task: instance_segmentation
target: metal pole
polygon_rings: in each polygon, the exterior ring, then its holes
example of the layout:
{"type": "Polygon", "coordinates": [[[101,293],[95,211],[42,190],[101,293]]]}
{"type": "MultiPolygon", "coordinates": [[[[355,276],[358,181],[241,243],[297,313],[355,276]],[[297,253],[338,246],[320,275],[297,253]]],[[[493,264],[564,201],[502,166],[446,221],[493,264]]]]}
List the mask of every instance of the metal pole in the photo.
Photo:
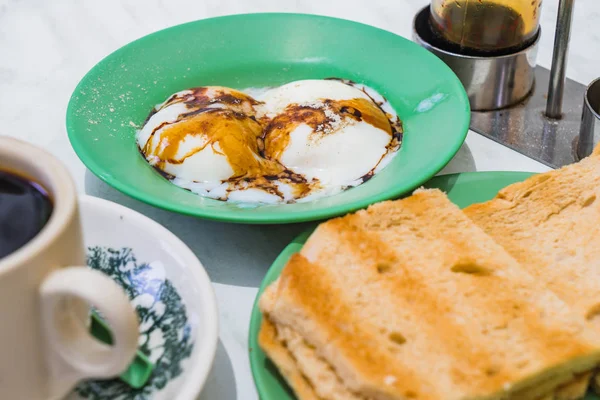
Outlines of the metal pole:
{"type": "Polygon", "coordinates": [[[554,49],[548,93],[546,112],[547,117],[559,120],[562,116],[562,104],[564,91],[568,50],[573,16],[574,0],[560,0],[558,11],[557,25],[555,34],[554,49]]]}

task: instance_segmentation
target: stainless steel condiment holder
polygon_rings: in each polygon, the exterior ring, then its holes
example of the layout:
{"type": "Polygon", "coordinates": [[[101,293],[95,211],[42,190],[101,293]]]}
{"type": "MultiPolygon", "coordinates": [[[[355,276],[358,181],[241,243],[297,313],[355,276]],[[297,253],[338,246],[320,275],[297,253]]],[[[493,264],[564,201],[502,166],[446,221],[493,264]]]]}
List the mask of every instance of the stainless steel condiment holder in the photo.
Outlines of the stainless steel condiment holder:
{"type": "Polygon", "coordinates": [[[592,153],[594,148],[600,143],[600,78],[598,78],[588,86],[585,96],[583,108],[583,113],[577,150],[578,156],[582,158],[587,156],[592,153]]]}
{"type": "Polygon", "coordinates": [[[590,145],[578,147],[580,131],[589,138],[588,129],[581,122],[586,86],[565,78],[566,63],[572,18],[573,0],[560,0],[552,67],[551,71],[536,65],[537,51],[541,30],[533,43],[526,48],[512,54],[481,57],[467,56],[434,46],[429,22],[430,10],[428,6],[421,10],[414,19],[413,32],[414,40],[443,60],[457,75],[465,87],[471,104],[472,115],[470,128],[475,131],[527,156],[554,168],[570,164],[589,154],[590,145]]]}

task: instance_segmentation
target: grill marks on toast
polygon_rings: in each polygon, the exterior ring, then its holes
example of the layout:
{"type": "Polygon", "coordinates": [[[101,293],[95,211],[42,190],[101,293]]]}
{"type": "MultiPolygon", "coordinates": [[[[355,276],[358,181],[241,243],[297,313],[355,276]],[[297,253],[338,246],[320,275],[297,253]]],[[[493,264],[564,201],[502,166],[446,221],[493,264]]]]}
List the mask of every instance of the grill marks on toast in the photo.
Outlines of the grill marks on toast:
{"type": "MultiPolygon", "coordinates": [[[[382,399],[505,399],[532,400],[554,390],[559,385],[573,379],[574,374],[589,370],[598,362],[600,343],[583,330],[583,321],[571,317],[569,309],[553,294],[545,290],[507,254],[468,219],[438,191],[422,191],[403,201],[381,203],[361,212],[321,224],[298,255],[293,256],[274,287],[270,287],[261,302],[261,309],[278,328],[288,327],[296,333],[329,365],[345,386],[367,398],[382,399]]],[[[309,383],[318,391],[320,382],[315,377],[309,383]]]]}
{"type": "MultiPolygon", "coordinates": [[[[313,348],[304,342],[304,352],[313,358],[308,364],[309,368],[300,370],[301,365],[295,358],[294,349],[286,340],[278,338],[276,328],[268,319],[264,317],[259,336],[259,343],[270,359],[276,363],[280,372],[294,391],[299,400],[362,400],[366,398],[347,390],[333,369],[321,358],[317,356],[313,348]],[[317,387],[322,397],[317,396],[315,389],[311,382],[318,382],[317,387]],[[310,380],[306,378],[307,375],[312,376],[310,380]],[[320,367],[315,369],[315,363],[320,367]]],[[[512,400],[534,399],[539,400],[577,400],[583,398],[590,383],[591,371],[574,376],[572,380],[562,384],[553,392],[548,388],[556,384],[552,378],[530,390],[517,393],[508,398],[512,400]]]]}
{"type": "MultiPolygon", "coordinates": [[[[500,361],[492,362],[493,356],[482,346],[475,346],[464,338],[474,335],[469,326],[459,321],[455,298],[444,296],[434,287],[440,277],[426,277],[428,271],[420,271],[418,266],[428,262],[426,255],[422,255],[393,251],[376,231],[368,231],[359,226],[361,218],[351,217],[334,221],[324,234],[332,238],[337,247],[331,244],[320,249],[322,256],[344,254],[341,263],[347,265],[366,266],[356,281],[347,283],[348,287],[356,288],[357,294],[348,293],[350,298],[360,295],[370,300],[362,313],[362,324],[369,323],[375,327],[375,343],[385,343],[395,331],[406,337],[406,344],[394,352],[405,360],[423,357],[422,351],[428,347],[428,352],[437,354],[435,364],[444,374],[431,374],[432,367],[429,363],[421,365],[407,364],[408,369],[418,373],[421,381],[427,381],[433,375],[438,382],[445,380],[443,394],[452,394],[453,381],[471,385],[476,376],[466,376],[464,366],[478,367],[486,381],[488,375],[494,375],[504,383],[512,378],[499,368],[500,361]],[[390,269],[382,279],[368,266],[377,264],[382,259],[390,264],[390,269]],[[381,319],[382,310],[394,310],[381,319]],[[433,285],[425,284],[429,280],[433,285]]],[[[380,371],[375,371],[379,378],[383,375],[380,371]]],[[[402,387],[404,379],[397,383],[402,387]]],[[[421,240],[428,240],[425,234],[421,240]]],[[[307,250],[312,246],[307,243],[307,250]]]]}
{"type": "MultiPolygon", "coordinates": [[[[367,221],[376,220],[385,220],[391,209],[396,215],[406,213],[404,221],[400,220],[398,226],[404,226],[415,222],[425,208],[434,221],[439,218],[442,222],[433,229],[429,228],[427,236],[420,236],[422,243],[415,242],[414,238],[408,237],[396,227],[370,229],[366,236],[379,236],[380,241],[400,253],[409,253],[413,247],[438,249],[430,252],[416,252],[422,258],[413,264],[418,267],[411,269],[413,273],[419,273],[416,281],[428,283],[437,288],[447,288],[447,292],[433,291],[432,298],[443,296],[449,293],[454,296],[445,299],[447,304],[474,310],[495,310],[500,316],[498,328],[504,328],[506,318],[522,318],[527,325],[522,328],[542,335],[542,342],[551,343],[554,339],[565,340],[572,330],[566,329],[561,333],[551,330],[544,335],[548,327],[539,314],[526,314],[532,310],[528,306],[529,300],[540,291],[543,302],[553,302],[555,306],[563,311],[562,315],[568,317],[568,310],[565,304],[541,289],[502,249],[488,238],[472,239],[482,235],[481,230],[473,225],[456,208],[453,214],[447,210],[448,200],[440,194],[436,199],[429,197],[425,203],[426,207],[417,207],[423,200],[418,194],[401,202],[393,202],[381,207],[375,206],[369,209],[367,221]],[[473,276],[450,276],[446,273],[449,265],[451,270],[458,266],[462,268],[470,268],[473,276]],[[418,210],[414,216],[406,212],[412,202],[418,210]],[[513,282],[512,287],[505,287],[507,278],[513,282]],[[418,265],[426,265],[430,268],[419,271],[418,265]],[[461,234],[449,235],[456,228],[461,234]],[[477,307],[474,301],[482,302],[481,307],[477,307]],[[432,272],[431,267],[438,267],[432,272]],[[481,269],[487,273],[481,274],[481,269]]],[[[490,312],[486,312],[477,319],[485,321],[490,312]]],[[[413,227],[407,229],[414,231],[428,225],[413,227]]]]}
{"type": "MultiPolygon", "coordinates": [[[[331,223],[342,236],[338,241],[348,246],[334,250],[339,253],[349,252],[356,254],[362,243],[368,243],[369,257],[360,261],[367,266],[373,259],[393,259],[395,254],[398,262],[394,265],[402,271],[401,276],[383,281],[384,287],[378,288],[374,296],[392,293],[397,297],[418,299],[409,306],[419,315],[410,322],[417,325],[418,336],[428,331],[426,342],[430,346],[438,340],[437,354],[446,353],[453,366],[450,370],[455,380],[472,388],[474,381],[480,380],[483,388],[487,383],[490,390],[496,389],[499,382],[508,382],[529,368],[518,355],[528,355],[544,364],[553,360],[556,355],[549,351],[548,346],[563,345],[571,341],[572,329],[562,327],[558,330],[550,326],[540,312],[552,313],[552,308],[530,310],[529,300],[532,296],[543,302],[554,303],[568,315],[564,305],[548,293],[541,292],[542,298],[535,292],[540,292],[539,287],[519,286],[533,283],[501,249],[492,242],[475,244],[469,232],[476,237],[482,233],[468,221],[457,208],[451,214],[448,210],[449,201],[440,193],[436,196],[429,195],[416,195],[403,201],[372,207],[364,215],[359,214],[331,223]],[[484,278],[477,276],[450,276],[447,270],[449,265],[470,265],[489,271],[495,271],[505,276],[491,276],[484,278]],[[494,335],[497,343],[510,343],[515,354],[506,355],[492,354],[484,350],[494,335]],[[467,323],[458,324],[459,318],[466,315],[488,324],[479,332],[467,323]],[[419,223],[419,218],[434,213],[433,220],[439,219],[441,226],[431,229],[430,225],[419,223]],[[412,286],[418,285],[417,297],[405,290],[409,279],[412,286]],[[448,236],[452,229],[459,229],[464,234],[448,236]],[[428,247],[438,251],[427,252],[411,251],[428,247]],[[508,278],[512,280],[512,287],[501,288],[508,278]],[[464,373],[475,369],[485,374],[464,373]],[[419,269],[420,264],[438,268],[419,269]],[[356,226],[334,226],[339,222],[356,226]],[[362,222],[376,221],[375,227],[362,222]],[[387,218],[391,208],[395,218],[387,218]],[[424,323],[418,324],[418,318],[425,319],[424,323]],[[533,336],[540,340],[527,340],[533,336]],[[509,366],[508,371],[500,366],[509,366]]],[[[576,346],[572,348],[573,355],[582,350],[576,346]]],[[[389,304],[397,309],[402,304],[389,304]]]]}
{"type": "Polygon", "coordinates": [[[302,255],[296,254],[290,260],[280,278],[279,287],[280,293],[275,311],[270,314],[275,322],[291,326],[311,345],[317,348],[317,354],[328,360],[336,359],[331,364],[345,384],[354,391],[382,390],[385,394],[387,386],[385,377],[394,377],[396,386],[401,382],[405,383],[399,388],[409,394],[417,391],[418,378],[409,366],[399,365],[388,349],[380,346],[378,329],[369,324],[364,324],[360,314],[354,311],[352,297],[361,304],[363,298],[339,285],[335,271],[312,264],[302,255]],[[375,388],[364,387],[355,383],[360,380],[356,373],[377,379],[374,383],[375,388]],[[290,304],[301,304],[303,325],[293,324],[293,320],[299,320],[296,307],[290,304]],[[281,314],[276,311],[278,306],[283,306],[281,314]],[[307,322],[305,318],[315,323],[307,322]]]}
{"type": "Polygon", "coordinates": [[[472,220],[491,236],[519,261],[528,272],[554,292],[580,315],[586,317],[596,329],[600,329],[600,318],[596,318],[600,303],[600,247],[598,243],[600,236],[600,202],[595,201],[600,194],[600,153],[576,164],[533,177],[523,182],[508,186],[500,192],[496,199],[468,207],[464,211],[472,220]],[[527,198],[522,194],[532,192],[527,198]]]}

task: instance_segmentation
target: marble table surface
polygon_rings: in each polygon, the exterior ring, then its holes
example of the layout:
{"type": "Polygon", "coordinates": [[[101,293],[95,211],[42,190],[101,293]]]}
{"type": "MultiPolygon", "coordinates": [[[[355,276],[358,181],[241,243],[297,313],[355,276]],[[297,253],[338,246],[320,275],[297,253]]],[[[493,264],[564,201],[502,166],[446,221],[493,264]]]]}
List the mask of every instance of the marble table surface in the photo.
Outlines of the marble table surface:
{"type": "MultiPolygon", "coordinates": [[[[283,247],[307,226],[301,224],[284,226],[250,226],[217,223],[169,213],[135,201],[103,183],[87,170],[74,153],[67,138],[64,121],[66,108],[71,93],[84,74],[106,55],[129,42],[151,32],[188,21],[227,14],[257,12],[298,12],[334,16],[370,24],[410,38],[413,15],[426,4],[426,0],[187,0],[0,0],[0,135],[14,136],[42,146],[60,158],[70,169],[80,192],[114,201],[139,211],[161,223],[185,241],[201,260],[213,281],[220,311],[220,340],[215,364],[200,399],[257,399],[247,356],[247,336],[250,310],[260,282],[268,267],[283,247]]],[[[580,0],[576,2],[575,19],[568,68],[568,77],[586,84],[600,75],[600,3],[596,0],[580,0]]],[[[494,170],[546,171],[546,167],[478,135],[471,131],[464,145],[442,173],[494,170]]],[[[552,52],[552,46],[558,0],[544,0],[542,17],[543,34],[538,63],[549,68],[552,52]]]]}

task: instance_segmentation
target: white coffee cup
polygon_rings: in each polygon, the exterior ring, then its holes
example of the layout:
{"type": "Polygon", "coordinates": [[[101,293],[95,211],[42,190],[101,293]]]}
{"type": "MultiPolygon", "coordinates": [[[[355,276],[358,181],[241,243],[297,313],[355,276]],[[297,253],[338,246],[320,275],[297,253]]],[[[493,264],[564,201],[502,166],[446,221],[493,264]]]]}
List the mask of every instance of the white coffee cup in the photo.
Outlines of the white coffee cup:
{"type": "Polygon", "coordinates": [[[57,159],[36,147],[15,139],[0,137],[0,170],[23,176],[43,186],[48,192],[53,202],[53,209],[49,221],[34,238],[18,250],[0,259],[0,399],[21,400],[51,400],[63,398],[80,380],[91,378],[107,378],[117,376],[125,370],[134,357],[137,348],[138,332],[137,316],[123,290],[107,276],[85,266],[85,256],[75,187],[67,170],[57,159]],[[97,341],[89,332],[89,305],[93,305],[109,322],[113,335],[113,345],[109,346],[97,341]]]}

